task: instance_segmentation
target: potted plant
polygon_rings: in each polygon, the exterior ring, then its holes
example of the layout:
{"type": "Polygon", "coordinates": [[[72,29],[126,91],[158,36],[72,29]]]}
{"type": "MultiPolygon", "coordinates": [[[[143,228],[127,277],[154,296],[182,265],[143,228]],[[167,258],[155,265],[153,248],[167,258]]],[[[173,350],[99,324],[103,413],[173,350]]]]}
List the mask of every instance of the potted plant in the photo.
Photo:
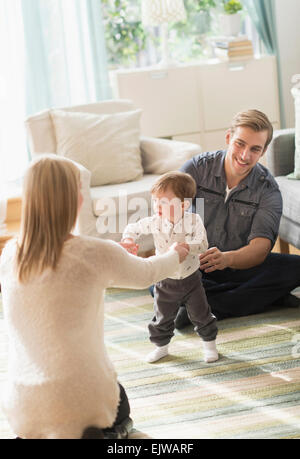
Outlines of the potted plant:
{"type": "Polygon", "coordinates": [[[139,16],[139,9],[136,8],[137,14],[131,6],[131,3],[127,0],[102,0],[102,5],[103,19],[105,30],[106,47],[108,56],[108,60],[110,68],[117,68],[120,66],[135,66],[138,60],[140,53],[146,48],[146,35],[139,16]]]}
{"type": "Polygon", "coordinates": [[[240,11],[244,8],[239,0],[222,0],[224,13],[220,15],[220,25],[222,32],[225,36],[235,36],[239,34],[241,26],[241,18],[240,11]]]}

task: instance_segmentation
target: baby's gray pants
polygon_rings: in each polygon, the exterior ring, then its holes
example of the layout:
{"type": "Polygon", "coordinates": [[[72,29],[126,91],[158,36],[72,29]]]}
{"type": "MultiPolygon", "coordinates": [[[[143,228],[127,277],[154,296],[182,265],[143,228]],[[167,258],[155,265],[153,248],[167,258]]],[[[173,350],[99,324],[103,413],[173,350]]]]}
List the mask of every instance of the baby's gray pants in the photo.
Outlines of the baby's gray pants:
{"type": "Polygon", "coordinates": [[[198,270],[188,277],[183,279],[172,279],[168,278],[155,284],[154,291],[154,316],[148,327],[150,334],[150,341],[159,346],[163,346],[169,343],[174,334],[175,320],[180,305],[184,303],[186,306],[189,318],[194,326],[194,329],[204,341],[211,341],[215,340],[218,331],[216,323],[216,318],[212,313],[208,303],[205,291],[202,285],[202,276],[200,270],[198,270]]]}

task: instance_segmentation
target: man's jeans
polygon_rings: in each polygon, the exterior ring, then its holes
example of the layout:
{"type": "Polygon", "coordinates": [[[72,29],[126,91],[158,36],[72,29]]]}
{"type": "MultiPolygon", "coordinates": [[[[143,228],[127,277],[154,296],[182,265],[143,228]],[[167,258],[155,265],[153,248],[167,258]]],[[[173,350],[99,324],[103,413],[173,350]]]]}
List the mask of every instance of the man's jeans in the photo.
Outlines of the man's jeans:
{"type": "Polygon", "coordinates": [[[280,305],[280,301],[294,289],[300,286],[300,256],[274,253],[270,253],[262,264],[252,268],[244,270],[236,270],[228,268],[223,270],[218,270],[211,273],[206,273],[202,271],[203,276],[202,281],[212,312],[218,320],[230,317],[236,317],[265,312],[270,310],[275,304],[280,305]]]}

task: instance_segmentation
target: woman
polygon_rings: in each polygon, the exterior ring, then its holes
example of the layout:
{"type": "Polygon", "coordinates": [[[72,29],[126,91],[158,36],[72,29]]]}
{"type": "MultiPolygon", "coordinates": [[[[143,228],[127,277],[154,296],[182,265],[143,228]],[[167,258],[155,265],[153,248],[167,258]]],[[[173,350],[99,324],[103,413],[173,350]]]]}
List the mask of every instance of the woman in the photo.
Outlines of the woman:
{"type": "Polygon", "coordinates": [[[104,310],[104,292],[106,287],[114,286],[134,288],[144,288],[171,275],[187,255],[187,250],[179,244],[163,256],[143,259],[131,255],[117,243],[93,238],[71,235],[82,202],[79,171],[72,162],[55,155],[43,156],[32,164],[27,173],[24,184],[23,205],[20,236],[18,241],[11,241],[5,248],[1,256],[0,275],[4,313],[9,339],[9,359],[8,378],[3,397],[3,408],[13,431],[21,438],[89,438],[89,434],[99,438],[105,434],[100,429],[110,428],[108,436],[117,432],[124,436],[124,427],[129,420],[129,406],[125,391],[118,383],[116,373],[105,349],[103,332],[104,310]]]}

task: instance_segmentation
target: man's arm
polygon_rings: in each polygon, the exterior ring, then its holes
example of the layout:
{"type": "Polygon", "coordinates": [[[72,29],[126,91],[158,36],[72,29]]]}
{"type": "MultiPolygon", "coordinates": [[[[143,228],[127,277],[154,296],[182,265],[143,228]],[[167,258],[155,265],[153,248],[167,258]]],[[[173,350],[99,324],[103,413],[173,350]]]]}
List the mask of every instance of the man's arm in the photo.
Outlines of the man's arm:
{"type": "Polygon", "coordinates": [[[200,261],[200,268],[207,273],[217,270],[222,270],[226,268],[239,269],[248,269],[263,263],[263,262],[271,250],[272,244],[270,240],[265,238],[259,238],[259,237],[251,240],[249,244],[237,250],[222,252],[216,247],[211,248],[199,257],[200,261]]]}
{"type": "Polygon", "coordinates": [[[200,257],[200,263],[207,263],[206,267],[200,265],[200,268],[205,270],[207,273],[227,268],[238,269],[249,269],[262,263],[270,252],[277,238],[280,220],[282,212],[282,199],[281,194],[277,186],[269,185],[265,190],[260,199],[259,206],[253,218],[248,237],[248,244],[238,249],[221,252],[218,248],[212,248],[200,257]]]}

